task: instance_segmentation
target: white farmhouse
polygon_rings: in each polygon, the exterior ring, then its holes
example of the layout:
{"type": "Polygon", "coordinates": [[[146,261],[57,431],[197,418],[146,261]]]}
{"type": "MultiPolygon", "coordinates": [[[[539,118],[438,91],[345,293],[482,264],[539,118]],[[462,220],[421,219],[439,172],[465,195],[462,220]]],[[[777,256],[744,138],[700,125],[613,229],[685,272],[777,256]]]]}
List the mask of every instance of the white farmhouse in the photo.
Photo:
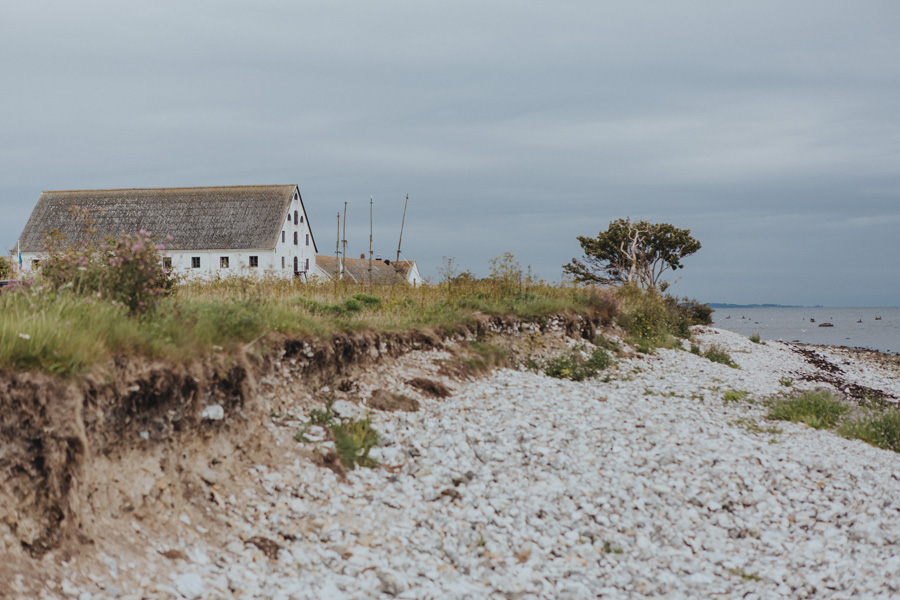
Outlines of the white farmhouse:
{"type": "Polygon", "coordinates": [[[269,275],[289,278],[293,276],[304,277],[315,269],[316,246],[298,187],[294,185],[264,185],[256,186],[50,191],[42,193],[24,229],[19,241],[24,270],[31,270],[39,265],[47,234],[55,229],[65,236],[65,244],[78,244],[90,236],[101,238],[145,230],[160,238],[166,246],[164,263],[188,279],[206,279],[217,276],[240,275],[269,275]]]}

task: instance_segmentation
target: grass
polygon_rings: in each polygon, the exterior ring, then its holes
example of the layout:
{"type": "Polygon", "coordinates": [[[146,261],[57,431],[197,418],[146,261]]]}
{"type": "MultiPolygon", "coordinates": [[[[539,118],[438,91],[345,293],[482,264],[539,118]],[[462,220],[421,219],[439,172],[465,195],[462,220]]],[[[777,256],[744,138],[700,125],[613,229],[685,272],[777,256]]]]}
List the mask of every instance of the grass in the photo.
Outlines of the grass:
{"type": "Polygon", "coordinates": [[[765,434],[778,434],[783,433],[783,430],[774,426],[762,427],[755,419],[747,418],[740,418],[731,422],[732,425],[739,426],[752,433],[765,434]]]}
{"type": "Polygon", "coordinates": [[[874,446],[900,453],[900,412],[895,408],[888,408],[881,411],[875,411],[867,413],[851,421],[843,423],[839,429],[840,434],[848,437],[862,440],[874,446]]]}
{"type": "Polygon", "coordinates": [[[124,308],[65,290],[52,291],[39,285],[28,290],[0,293],[0,369],[41,371],[66,376],[76,375],[121,355],[139,355],[179,362],[252,343],[262,350],[280,335],[305,338],[326,337],[340,331],[397,331],[431,327],[452,328],[472,321],[479,314],[500,315],[537,320],[552,314],[571,313],[589,316],[602,310],[601,302],[581,288],[545,285],[533,287],[533,291],[503,295],[489,283],[469,286],[467,295],[438,286],[360,286],[341,283],[316,285],[294,281],[229,279],[202,284],[194,283],[178,287],[174,296],[162,299],[155,312],[136,318],[124,308]]]}
{"type": "Polygon", "coordinates": [[[611,357],[605,350],[598,348],[592,351],[586,359],[581,350],[573,350],[548,362],[544,370],[545,374],[551,377],[581,381],[594,377],[601,371],[607,368],[611,363],[611,357]]]}
{"type": "Polygon", "coordinates": [[[325,428],[329,433],[335,444],[335,450],[345,468],[352,469],[358,466],[371,468],[377,466],[378,462],[369,457],[369,452],[378,442],[378,433],[368,417],[362,419],[340,418],[331,410],[332,403],[331,399],[325,403],[324,409],[311,409],[309,419],[302,429],[295,434],[294,439],[299,442],[308,442],[306,435],[313,426],[320,426],[325,428]]]}
{"type": "Polygon", "coordinates": [[[750,393],[746,391],[729,390],[723,393],[723,404],[737,403],[742,401],[749,397],[750,393]]]}
{"type": "Polygon", "coordinates": [[[749,338],[750,341],[757,344],[764,345],[765,345],[765,342],[761,341],[760,335],[757,333],[753,333],[749,338]]]}
{"type": "Polygon", "coordinates": [[[803,423],[815,429],[823,429],[835,427],[839,420],[848,412],[849,408],[847,404],[827,390],[815,390],[805,392],[789,397],[775,400],[770,408],[768,415],[768,419],[803,423]]]}
{"type": "Polygon", "coordinates": [[[733,360],[729,354],[722,348],[716,345],[713,345],[704,352],[703,356],[712,362],[723,364],[736,369],[741,368],[733,360]]]}
{"type": "MultiPolygon", "coordinates": [[[[317,284],[272,278],[258,280],[233,277],[203,283],[197,282],[178,285],[170,296],[161,298],[155,310],[136,317],[124,307],[63,287],[57,291],[39,281],[31,288],[0,292],[0,370],[32,370],[72,377],[110,363],[116,357],[139,356],[184,363],[217,353],[235,353],[239,347],[263,354],[285,337],[322,340],[339,332],[370,331],[386,332],[428,328],[452,331],[486,316],[501,316],[539,323],[559,314],[580,315],[607,325],[619,322],[644,352],[675,345],[675,335],[689,334],[688,323],[675,302],[661,295],[628,288],[591,288],[526,281],[517,286],[489,279],[461,278],[413,288],[406,285],[382,286],[335,282],[317,284]]],[[[473,367],[491,366],[503,362],[493,349],[473,348],[473,367]]],[[[618,353],[617,342],[597,336],[607,353],[618,353]]]]}
{"type": "Polygon", "coordinates": [[[900,410],[893,406],[881,407],[863,402],[860,407],[855,408],[828,390],[816,390],[799,393],[789,397],[774,400],[767,415],[769,419],[803,423],[817,429],[832,429],[845,438],[858,439],[876,447],[900,453],[900,410]]]}

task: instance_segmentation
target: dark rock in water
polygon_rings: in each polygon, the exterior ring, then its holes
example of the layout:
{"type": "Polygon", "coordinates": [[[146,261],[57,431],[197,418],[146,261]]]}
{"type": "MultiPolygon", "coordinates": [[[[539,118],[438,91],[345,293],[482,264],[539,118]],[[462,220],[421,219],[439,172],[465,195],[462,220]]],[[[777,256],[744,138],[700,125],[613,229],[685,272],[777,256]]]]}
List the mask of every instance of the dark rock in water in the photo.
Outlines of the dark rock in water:
{"type": "Polygon", "coordinates": [[[833,327],[835,326],[831,323],[826,322],[818,325],[818,327],[833,327]]]}
{"type": "Polygon", "coordinates": [[[815,322],[815,319],[814,318],[810,318],[810,322],[813,323],[815,322]]]}

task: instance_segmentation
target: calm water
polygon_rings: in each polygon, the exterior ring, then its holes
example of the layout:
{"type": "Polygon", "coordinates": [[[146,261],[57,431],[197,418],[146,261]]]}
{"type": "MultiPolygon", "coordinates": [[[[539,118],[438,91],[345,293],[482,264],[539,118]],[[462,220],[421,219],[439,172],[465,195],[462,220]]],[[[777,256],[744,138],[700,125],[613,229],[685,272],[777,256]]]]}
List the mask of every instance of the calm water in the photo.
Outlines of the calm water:
{"type": "Polygon", "coordinates": [[[884,352],[900,353],[900,307],[883,308],[750,308],[716,309],[713,315],[714,326],[748,336],[758,334],[762,340],[793,341],[816,344],[867,348],[884,352]],[[830,323],[835,327],[818,327],[825,322],[830,323]]]}

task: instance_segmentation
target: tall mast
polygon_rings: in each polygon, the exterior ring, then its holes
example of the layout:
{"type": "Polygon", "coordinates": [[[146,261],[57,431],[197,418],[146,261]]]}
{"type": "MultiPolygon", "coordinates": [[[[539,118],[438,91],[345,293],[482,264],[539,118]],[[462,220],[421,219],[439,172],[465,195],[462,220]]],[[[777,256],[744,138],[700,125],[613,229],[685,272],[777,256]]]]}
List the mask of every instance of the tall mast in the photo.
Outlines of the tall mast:
{"type": "Polygon", "coordinates": [[[373,233],[373,197],[370,196],[370,235],[368,273],[369,283],[371,283],[372,260],[373,258],[372,244],[373,238],[372,231],[373,233]]]}
{"type": "Polygon", "coordinates": [[[343,261],[341,260],[340,249],[340,211],[337,214],[337,226],[336,247],[336,251],[335,255],[338,262],[339,270],[339,279],[342,279],[343,273],[343,261]]]}
{"type": "Polygon", "coordinates": [[[347,212],[347,202],[345,201],[344,213],[343,226],[343,237],[342,241],[343,245],[342,252],[342,275],[347,255],[347,243],[346,234],[347,212]]]}
{"type": "Polygon", "coordinates": [[[405,215],[407,207],[408,201],[408,195],[407,193],[406,198],[404,205],[404,209],[401,224],[400,237],[398,243],[398,248],[397,252],[396,261],[399,262],[401,250],[402,238],[403,230],[405,222],[405,215]]]}

